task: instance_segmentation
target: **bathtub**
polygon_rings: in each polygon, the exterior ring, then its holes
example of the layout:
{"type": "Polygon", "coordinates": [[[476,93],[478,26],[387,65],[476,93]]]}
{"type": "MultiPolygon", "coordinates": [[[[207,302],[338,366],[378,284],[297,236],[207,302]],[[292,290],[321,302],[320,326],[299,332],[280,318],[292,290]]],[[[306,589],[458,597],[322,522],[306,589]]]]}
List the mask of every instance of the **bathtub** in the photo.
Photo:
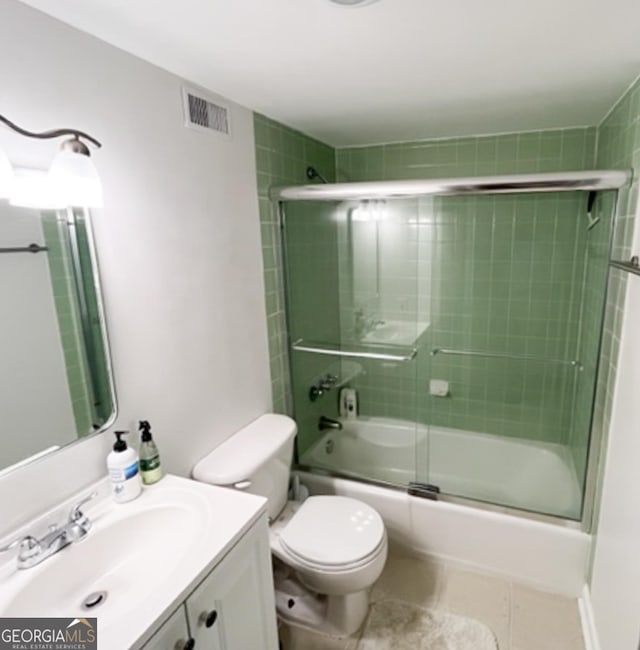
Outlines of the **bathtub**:
{"type": "Polygon", "coordinates": [[[422,555],[527,584],[536,588],[572,597],[581,597],[585,585],[592,536],[582,531],[579,523],[567,519],[517,514],[511,509],[446,498],[436,501],[410,495],[404,490],[341,477],[327,473],[333,472],[405,486],[411,480],[426,480],[439,486],[443,493],[462,495],[514,507],[573,516],[579,511],[580,492],[570,456],[561,445],[507,439],[501,437],[436,427],[420,427],[406,421],[364,417],[345,422],[343,430],[327,433],[301,457],[300,464],[321,470],[309,471],[298,469],[296,473],[312,494],[337,494],[359,499],[377,509],[383,517],[391,542],[422,555]]]}
{"type": "Polygon", "coordinates": [[[570,452],[566,447],[558,444],[531,441],[432,426],[418,425],[407,421],[375,417],[361,417],[355,420],[343,420],[343,431],[327,433],[299,458],[302,465],[405,487],[411,480],[436,485],[443,494],[473,499],[494,504],[572,519],[580,519],[581,491],[570,452]]]}

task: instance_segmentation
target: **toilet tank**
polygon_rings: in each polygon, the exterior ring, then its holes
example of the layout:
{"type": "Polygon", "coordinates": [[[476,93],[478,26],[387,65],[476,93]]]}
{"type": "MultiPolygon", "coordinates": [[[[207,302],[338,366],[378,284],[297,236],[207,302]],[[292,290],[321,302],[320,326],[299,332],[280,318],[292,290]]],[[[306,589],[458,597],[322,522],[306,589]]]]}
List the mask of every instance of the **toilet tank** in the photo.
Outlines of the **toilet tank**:
{"type": "Polygon", "coordinates": [[[286,503],[294,440],[297,429],[295,421],[285,415],[271,414],[264,414],[235,433],[196,464],[192,473],[194,479],[211,484],[237,489],[268,498],[268,516],[275,519],[286,503]]]}

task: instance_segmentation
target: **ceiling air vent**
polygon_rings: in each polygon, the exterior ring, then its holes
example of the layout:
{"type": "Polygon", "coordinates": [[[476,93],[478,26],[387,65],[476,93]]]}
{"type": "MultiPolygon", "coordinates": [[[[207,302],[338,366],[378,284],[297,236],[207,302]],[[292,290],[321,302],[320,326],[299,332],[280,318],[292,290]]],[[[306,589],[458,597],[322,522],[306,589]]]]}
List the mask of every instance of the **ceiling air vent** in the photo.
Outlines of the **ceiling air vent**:
{"type": "Polygon", "coordinates": [[[228,137],[231,135],[230,122],[230,115],[229,108],[223,105],[216,99],[210,98],[202,91],[187,87],[183,87],[183,102],[185,118],[185,125],[190,128],[217,134],[228,137]]]}

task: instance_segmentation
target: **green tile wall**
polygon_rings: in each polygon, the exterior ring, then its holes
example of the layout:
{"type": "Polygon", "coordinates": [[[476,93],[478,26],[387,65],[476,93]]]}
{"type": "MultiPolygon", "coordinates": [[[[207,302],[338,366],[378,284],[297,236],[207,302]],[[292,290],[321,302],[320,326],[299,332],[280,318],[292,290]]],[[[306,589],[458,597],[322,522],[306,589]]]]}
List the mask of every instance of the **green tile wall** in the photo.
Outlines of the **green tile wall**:
{"type": "MultiPolygon", "coordinates": [[[[597,166],[602,168],[633,169],[633,182],[630,188],[621,191],[617,209],[616,230],[614,234],[613,257],[617,259],[629,260],[638,206],[640,163],[640,79],[638,79],[624,95],[598,128],[597,166]]],[[[601,356],[595,406],[593,435],[598,445],[591,455],[590,463],[598,475],[592,515],[592,526],[594,534],[597,525],[599,497],[604,467],[603,461],[610,423],[623,315],[627,276],[624,272],[612,269],[610,273],[601,356]]]]}
{"type": "Polygon", "coordinates": [[[306,168],[313,165],[329,182],[335,181],[335,152],[333,148],[259,114],[254,114],[254,122],[259,209],[261,228],[270,358],[273,407],[276,412],[291,412],[291,402],[287,348],[287,341],[278,216],[268,197],[269,188],[278,185],[293,185],[307,183],[306,168]]]}
{"type": "Polygon", "coordinates": [[[108,360],[102,333],[102,317],[98,303],[98,296],[96,291],[95,274],[97,270],[92,267],[90,236],[87,220],[91,218],[89,212],[75,208],[75,231],[78,242],[79,263],[81,270],[82,285],[90,327],[85,336],[84,354],[92,380],[93,406],[95,425],[102,426],[110,417],[114,409],[114,405],[109,376],[108,360]]]}
{"type": "Polygon", "coordinates": [[[339,149],[336,153],[338,181],[392,180],[397,179],[428,178],[572,170],[593,169],[596,128],[575,128],[500,135],[444,139],[339,149]]]}
{"type": "Polygon", "coordinates": [[[594,206],[593,216],[601,221],[586,232],[586,253],[582,275],[582,302],[579,317],[579,345],[577,355],[584,369],[577,376],[575,407],[573,411],[574,420],[570,429],[569,444],[577,474],[582,483],[585,474],[590,438],[592,414],[594,406],[594,394],[598,364],[604,304],[610,248],[611,229],[615,208],[615,193],[600,193],[594,206]]]}
{"type": "MultiPolygon", "coordinates": [[[[417,375],[398,365],[363,364],[365,373],[358,378],[363,411],[399,417],[413,416],[449,426],[550,440],[569,444],[579,476],[584,472],[584,451],[588,444],[588,408],[565,408],[587,404],[591,400],[602,295],[601,283],[606,259],[612,200],[601,194],[594,210],[602,222],[587,233],[584,198],[563,196],[507,198],[444,199],[416,207],[416,214],[436,214],[431,238],[444,248],[431,257],[428,267],[436,281],[423,283],[413,294],[406,284],[397,292],[404,295],[404,310],[419,313],[426,293],[434,321],[429,337],[420,343],[429,347],[455,343],[492,347],[500,340],[505,349],[580,359],[585,369],[574,382],[570,366],[550,373],[547,367],[528,375],[539,390],[527,386],[520,362],[434,359],[417,367],[420,396],[413,392],[417,375]],[[518,305],[492,320],[487,316],[486,299],[499,295],[504,275],[516,278],[518,305]],[[424,403],[425,380],[448,371],[461,409],[452,408],[453,400],[424,403]],[[492,269],[484,253],[510,249],[515,255],[495,260],[492,269]],[[463,224],[450,218],[451,210],[466,212],[470,218],[463,224]],[[543,233],[540,249],[526,245],[532,234],[543,233]],[[526,228],[538,229],[538,233],[524,232],[526,228]],[[549,292],[552,284],[561,295],[549,292]],[[535,219],[524,221],[523,213],[535,219]]],[[[640,92],[636,84],[599,128],[583,128],[390,144],[336,150],[261,116],[255,116],[257,165],[265,268],[274,405],[279,412],[290,409],[282,288],[276,217],[266,196],[270,185],[307,183],[303,170],[311,163],[331,180],[352,181],[589,169],[639,167],[638,109],[640,92]]],[[[595,412],[597,435],[603,438],[608,426],[625,282],[623,275],[614,272],[609,288],[604,341],[595,412]]],[[[637,183],[619,204],[615,240],[618,256],[628,257],[638,191],[637,183]]],[[[347,287],[338,227],[339,305],[342,338],[352,323],[353,295],[347,287]]],[[[424,231],[415,240],[416,258],[424,254],[424,231]]],[[[319,369],[310,362],[304,367],[305,381],[319,369]]]]}
{"type": "MultiPolygon", "coordinates": [[[[423,423],[567,444],[572,433],[577,370],[570,365],[499,359],[429,355],[432,348],[485,351],[563,361],[578,359],[579,323],[587,245],[585,197],[555,194],[511,197],[450,197],[421,202],[416,213],[421,222],[417,238],[430,263],[420,271],[430,278],[404,295],[408,304],[419,304],[426,285],[430,328],[421,342],[417,382],[411,387],[415,368],[371,366],[359,381],[362,407],[370,414],[394,417],[416,417],[423,423]],[[452,395],[446,399],[428,397],[429,378],[448,379],[452,395]]],[[[594,167],[595,128],[584,128],[342,149],[337,151],[338,180],[359,181],[585,169],[594,167]]],[[[599,231],[606,232],[606,222],[599,231]]],[[[578,423],[584,429],[588,423],[578,423]]]]}
{"type": "Polygon", "coordinates": [[[44,238],[49,250],[47,254],[58,321],[62,343],[72,408],[78,434],[85,435],[93,431],[92,398],[88,391],[89,382],[87,376],[88,371],[84,359],[81,328],[73,284],[73,273],[67,247],[66,224],[59,221],[56,212],[44,212],[42,216],[44,238]]]}
{"type": "MultiPolygon", "coordinates": [[[[289,268],[296,270],[288,276],[288,289],[290,309],[290,336],[293,341],[301,339],[307,342],[338,342],[340,337],[338,244],[336,222],[332,217],[333,209],[331,203],[315,202],[291,202],[286,205],[286,237],[289,268]]],[[[315,440],[318,430],[317,424],[320,416],[337,417],[336,405],[333,401],[324,399],[311,403],[308,397],[309,388],[329,372],[331,359],[326,356],[296,352],[292,352],[292,392],[299,432],[297,442],[297,450],[301,453],[315,440]]]]}

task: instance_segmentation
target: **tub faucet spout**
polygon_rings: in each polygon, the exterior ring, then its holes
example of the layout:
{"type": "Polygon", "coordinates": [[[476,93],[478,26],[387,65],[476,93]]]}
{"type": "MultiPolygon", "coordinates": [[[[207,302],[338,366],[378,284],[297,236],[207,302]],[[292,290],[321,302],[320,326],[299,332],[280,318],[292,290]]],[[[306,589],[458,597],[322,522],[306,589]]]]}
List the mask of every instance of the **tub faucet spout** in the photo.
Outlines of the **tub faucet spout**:
{"type": "Polygon", "coordinates": [[[342,430],[343,426],[341,422],[324,416],[320,416],[318,423],[318,429],[321,431],[329,429],[338,430],[342,430]]]}

